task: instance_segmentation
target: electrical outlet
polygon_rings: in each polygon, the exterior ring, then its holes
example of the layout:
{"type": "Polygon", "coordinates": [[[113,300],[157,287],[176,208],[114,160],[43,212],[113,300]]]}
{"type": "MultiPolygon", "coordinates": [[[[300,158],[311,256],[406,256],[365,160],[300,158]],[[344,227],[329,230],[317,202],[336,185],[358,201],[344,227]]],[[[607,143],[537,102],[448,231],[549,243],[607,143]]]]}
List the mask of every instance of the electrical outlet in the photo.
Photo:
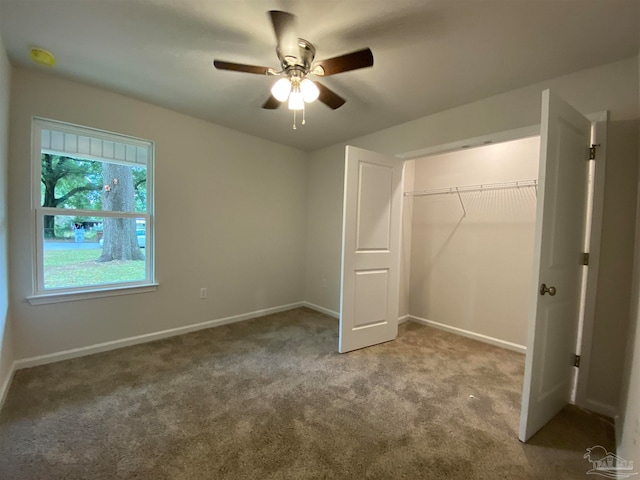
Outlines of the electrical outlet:
{"type": "Polygon", "coordinates": [[[323,278],[322,281],[322,288],[327,288],[327,282],[326,278],[323,278]]]}
{"type": "Polygon", "coordinates": [[[206,299],[207,297],[207,288],[204,288],[204,287],[200,289],[200,299],[206,299]]]}

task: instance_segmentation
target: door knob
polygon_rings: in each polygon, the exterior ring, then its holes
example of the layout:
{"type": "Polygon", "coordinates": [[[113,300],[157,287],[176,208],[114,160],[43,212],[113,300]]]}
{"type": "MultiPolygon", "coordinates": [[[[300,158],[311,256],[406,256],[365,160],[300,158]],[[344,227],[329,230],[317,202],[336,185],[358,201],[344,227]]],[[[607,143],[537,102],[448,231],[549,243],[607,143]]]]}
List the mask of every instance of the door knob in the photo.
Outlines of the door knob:
{"type": "Polygon", "coordinates": [[[553,286],[547,287],[546,284],[543,283],[540,288],[540,295],[545,295],[543,294],[547,293],[551,296],[555,296],[556,292],[556,288],[553,286]]]}

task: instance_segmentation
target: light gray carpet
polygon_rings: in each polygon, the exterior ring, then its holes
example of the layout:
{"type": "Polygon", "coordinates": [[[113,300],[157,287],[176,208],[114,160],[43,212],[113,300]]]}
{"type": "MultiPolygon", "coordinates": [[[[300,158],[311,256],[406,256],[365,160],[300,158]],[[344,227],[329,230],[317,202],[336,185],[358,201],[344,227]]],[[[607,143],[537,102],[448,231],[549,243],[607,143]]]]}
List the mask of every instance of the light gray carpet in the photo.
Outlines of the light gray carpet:
{"type": "Polygon", "coordinates": [[[396,341],[343,355],[337,353],[338,321],[305,308],[151,343],[17,372],[0,417],[0,479],[322,479],[421,479],[584,479],[590,466],[583,457],[586,448],[600,444],[611,450],[614,432],[607,422],[574,408],[565,410],[526,446],[516,440],[524,359],[518,354],[416,324],[402,324],[396,341]]]}

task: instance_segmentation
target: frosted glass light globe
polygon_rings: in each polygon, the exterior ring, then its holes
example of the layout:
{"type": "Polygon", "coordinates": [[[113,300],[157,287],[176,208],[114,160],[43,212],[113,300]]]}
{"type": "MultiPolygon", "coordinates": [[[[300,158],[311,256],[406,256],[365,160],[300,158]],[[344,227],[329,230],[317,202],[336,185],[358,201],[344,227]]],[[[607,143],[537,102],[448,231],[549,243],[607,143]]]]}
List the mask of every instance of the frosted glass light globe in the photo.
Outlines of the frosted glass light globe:
{"type": "Polygon", "coordinates": [[[299,91],[292,91],[289,97],[288,108],[291,110],[300,110],[304,109],[304,101],[303,94],[299,91]]]}
{"type": "Polygon", "coordinates": [[[271,90],[272,95],[279,101],[282,102],[286,101],[291,91],[291,83],[288,78],[281,78],[274,84],[271,90]]]}
{"type": "Polygon", "coordinates": [[[310,80],[306,78],[300,83],[300,88],[303,98],[306,103],[310,103],[314,101],[318,98],[319,94],[319,90],[315,83],[310,80]]]}

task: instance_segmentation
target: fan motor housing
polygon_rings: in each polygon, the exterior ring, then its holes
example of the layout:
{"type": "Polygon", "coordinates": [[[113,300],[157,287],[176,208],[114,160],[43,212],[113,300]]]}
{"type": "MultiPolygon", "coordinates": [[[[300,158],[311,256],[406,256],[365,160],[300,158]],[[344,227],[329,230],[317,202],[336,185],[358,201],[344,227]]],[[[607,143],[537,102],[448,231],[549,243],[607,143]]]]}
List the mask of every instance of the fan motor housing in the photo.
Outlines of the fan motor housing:
{"type": "Polygon", "coordinates": [[[285,71],[294,67],[301,67],[305,72],[308,72],[315,57],[316,51],[314,46],[307,40],[299,38],[298,43],[300,53],[299,57],[288,56],[283,56],[279,48],[276,48],[276,52],[282,67],[285,71]]]}

